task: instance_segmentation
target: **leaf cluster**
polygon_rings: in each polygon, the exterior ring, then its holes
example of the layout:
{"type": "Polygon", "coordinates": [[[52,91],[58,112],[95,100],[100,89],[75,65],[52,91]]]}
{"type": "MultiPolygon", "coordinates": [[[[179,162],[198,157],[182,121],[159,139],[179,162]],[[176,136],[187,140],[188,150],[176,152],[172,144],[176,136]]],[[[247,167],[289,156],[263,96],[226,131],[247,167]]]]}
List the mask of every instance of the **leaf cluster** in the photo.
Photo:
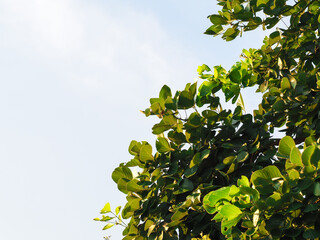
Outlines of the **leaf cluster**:
{"type": "Polygon", "coordinates": [[[277,156],[281,162],[280,166],[270,165],[260,170],[254,171],[251,176],[250,183],[247,177],[243,176],[239,179],[236,185],[221,188],[211,192],[205,196],[203,201],[204,207],[210,214],[215,214],[213,220],[221,223],[221,232],[229,239],[314,239],[320,237],[320,214],[319,210],[320,204],[320,152],[319,145],[310,138],[307,140],[302,153],[296,146],[294,140],[290,137],[286,135],[280,142],[277,156]]]}
{"type": "Polygon", "coordinates": [[[281,0],[218,0],[222,9],[219,13],[210,16],[211,26],[205,33],[215,35],[220,34],[227,41],[235,39],[241,32],[252,30],[260,26],[271,29],[283,18],[289,18],[290,25],[285,29],[278,28],[264,39],[263,45],[258,49],[243,50],[242,59],[227,70],[220,66],[210,67],[204,64],[198,68],[200,86],[196,83],[187,83],[184,89],[173,94],[168,86],[163,86],[158,97],[150,98],[150,107],[142,112],[147,116],[158,116],[159,122],[152,127],[152,132],[157,138],[154,150],[148,142],[131,141],[128,152],[134,157],[129,161],[121,164],[113,171],[112,178],[120,191],[126,194],[127,204],[122,208],[121,217],[129,220],[123,232],[124,240],[161,239],[171,240],[184,239],[287,239],[313,239],[318,237],[319,221],[319,152],[317,140],[320,136],[320,43],[319,39],[320,21],[320,1],[299,0],[290,5],[289,1],[281,0]],[[251,114],[245,113],[241,90],[248,87],[255,87],[263,96],[256,110],[251,114]],[[222,92],[226,100],[236,105],[233,110],[222,109],[217,92],[222,92]],[[281,131],[287,136],[281,140],[274,137],[274,130],[281,131]],[[302,152],[298,147],[304,142],[305,148],[302,152]],[[133,174],[133,170],[138,170],[138,174],[133,174]]]}

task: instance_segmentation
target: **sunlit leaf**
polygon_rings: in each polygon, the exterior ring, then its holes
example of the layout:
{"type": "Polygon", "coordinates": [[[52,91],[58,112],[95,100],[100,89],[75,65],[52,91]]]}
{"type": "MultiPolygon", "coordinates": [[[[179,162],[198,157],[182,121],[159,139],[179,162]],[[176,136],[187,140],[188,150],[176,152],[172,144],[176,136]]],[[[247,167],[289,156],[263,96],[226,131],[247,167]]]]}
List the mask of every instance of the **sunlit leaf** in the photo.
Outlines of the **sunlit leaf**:
{"type": "Polygon", "coordinates": [[[295,143],[293,139],[291,138],[292,137],[286,136],[280,140],[279,147],[279,153],[285,156],[289,157],[290,155],[291,149],[295,147],[295,143]]]}

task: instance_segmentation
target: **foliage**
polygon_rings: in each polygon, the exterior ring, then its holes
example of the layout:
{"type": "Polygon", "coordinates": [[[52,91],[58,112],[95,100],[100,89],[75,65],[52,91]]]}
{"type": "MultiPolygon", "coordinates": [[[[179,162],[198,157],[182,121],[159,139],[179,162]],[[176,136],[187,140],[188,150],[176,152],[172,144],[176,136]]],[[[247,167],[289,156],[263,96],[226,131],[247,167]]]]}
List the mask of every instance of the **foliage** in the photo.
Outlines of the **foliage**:
{"type": "Polygon", "coordinates": [[[279,162],[283,163],[278,167],[274,165],[270,165],[262,169],[252,173],[250,183],[247,177],[243,176],[238,181],[236,185],[221,188],[211,192],[205,196],[203,200],[204,208],[211,214],[218,213],[214,216],[214,220],[221,223],[221,232],[231,239],[237,238],[246,239],[249,237],[253,239],[268,239],[271,235],[273,239],[277,239],[285,237],[294,239],[312,239],[320,237],[320,223],[319,219],[320,195],[320,150],[315,142],[310,137],[304,147],[302,154],[291,137],[287,136],[280,141],[278,155],[279,162]]]}
{"type": "MultiPolygon", "coordinates": [[[[289,22],[287,28],[278,28],[264,39],[261,49],[243,50],[241,61],[232,66],[229,72],[220,66],[210,68],[206,65],[199,66],[198,73],[202,82],[198,88],[196,83],[188,83],[184,89],[173,94],[168,86],[163,86],[158,97],[150,99],[150,107],[143,112],[147,116],[156,116],[161,120],[152,127],[152,133],[157,136],[155,154],[150,143],[132,141],[128,149],[133,159],[115,169],[111,177],[118,184],[118,189],[127,196],[127,202],[121,213],[122,218],[130,220],[123,231],[124,239],[155,239],[159,240],[192,239],[312,239],[320,237],[320,218],[319,205],[320,187],[319,174],[320,100],[320,45],[319,41],[320,19],[320,1],[301,0],[294,2],[282,0],[218,0],[222,10],[208,17],[213,24],[205,34],[220,35],[229,42],[244,32],[260,27],[271,29],[282,19],[289,22]],[[257,91],[264,93],[260,104],[253,114],[245,114],[240,90],[247,87],[255,87],[257,91]],[[222,92],[227,100],[237,105],[233,111],[222,109],[217,92],[222,92]],[[286,136],[281,141],[274,136],[275,129],[284,132],[286,136]],[[135,177],[132,173],[132,168],[138,168],[140,172],[135,177]],[[300,146],[304,142],[303,152],[300,146]]],[[[114,220],[104,216],[99,221],[108,222],[114,220]]],[[[115,223],[123,223],[119,217],[115,223]]]]}

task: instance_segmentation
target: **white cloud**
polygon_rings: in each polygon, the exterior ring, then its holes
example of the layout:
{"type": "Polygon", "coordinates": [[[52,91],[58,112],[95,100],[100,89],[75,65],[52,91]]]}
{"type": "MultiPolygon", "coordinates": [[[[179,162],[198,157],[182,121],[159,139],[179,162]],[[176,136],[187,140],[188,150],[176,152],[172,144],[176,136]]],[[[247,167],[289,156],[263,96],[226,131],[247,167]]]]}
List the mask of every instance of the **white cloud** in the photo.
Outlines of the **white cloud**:
{"type": "Polygon", "coordinates": [[[183,83],[192,81],[192,77],[186,78],[191,73],[195,73],[196,67],[194,57],[168,36],[154,16],[147,12],[138,12],[125,6],[121,10],[90,4],[85,5],[79,1],[67,0],[32,0],[28,1],[18,0],[13,1],[5,0],[0,3],[1,11],[0,22],[2,30],[6,36],[0,45],[8,49],[14,49],[27,57],[31,63],[44,65],[49,68],[54,68],[61,73],[61,80],[79,92],[100,95],[120,88],[127,92],[138,91],[140,95],[143,90],[159,89],[166,82],[171,82],[175,85],[179,77],[183,83]],[[186,65],[191,67],[186,70],[186,65]]]}
{"type": "Polygon", "coordinates": [[[154,15],[143,10],[138,12],[128,6],[115,7],[106,1],[102,5],[100,1],[54,0],[0,0],[0,31],[2,35],[0,42],[0,82],[0,109],[2,120],[0,127],[0,145],[8,150],[0,152],[0,157],[4,163],[2,169],[8,174],[2,174],[3,184],[18,174],[19,179],[0,189],[5,189],[6,199],[0,201],[5,208],[2,212],[6,231],[0,233],[0,239],[16,239],[22,231],[25,239],[41,239],[49,233],[49,239],[90,239],[94,234],[101,235],[98,224],[90,220],[96,216],[105,199],[116,202],[120,193],[115,192],[116,187],[110,180],[111,169],[121,161],[129,160],[127,146],[131,139],[146,140],[151,138],[150,124],[156,120],[146,119],[137,111],[148,106],[148,98],[155,97],[163,84],[167,83],[174,88],[182,88],[185,83],[192,81],[196,71],[195,57],[169,35],[154,15]],[[14,230],[16,215],[24,223],[19,232],[14,230]],[[21,189],[30,197],[21,199],[21,189]],[[23,200],[22,210],[17,209],[16,205],[23,200]],[[111,188],[115,193],[111,197],[107,194],[111,188]],[[40,218],[49,212],[50,217],[40,218]],[[74,205],[71,210],[65,205],[74,205]]]}
{"type": "Polygon", "coordinates": [[[19,47],[28,49],[32,48],[36,53],[49,54],[46,50],[64,51],[79,45],[77,40],[82,38],[82,32],[81,25],[75,22],[77,18],[72,10],[72,2],[70,1],[57,0],[53,1],[33,0],[28,1],[18,0],[13,1],[7,0],[1,1],[1,14],[0,21],[2,26],[5,30],[6,37],[5,40],[7,45],[15,45],[19,47]]]}

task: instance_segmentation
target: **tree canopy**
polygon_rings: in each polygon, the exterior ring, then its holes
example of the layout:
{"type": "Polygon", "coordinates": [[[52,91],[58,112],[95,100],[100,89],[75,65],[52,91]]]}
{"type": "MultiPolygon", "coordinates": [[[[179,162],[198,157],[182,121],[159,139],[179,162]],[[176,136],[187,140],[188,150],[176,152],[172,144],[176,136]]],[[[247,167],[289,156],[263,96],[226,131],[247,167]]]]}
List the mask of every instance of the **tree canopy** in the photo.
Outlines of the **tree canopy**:
{"type": "Polygon", "coordinates": [[[198,68],[200,87],[195,83],[188,83],[184,89],[173,94],[168,86],[163,86],[158,97],[150,98],[150,107],[142,112],[147,116],[157,116],[160,120],[152,127],[152,133],[157,136],[156,149],[146,142],[132,141],[128,149],[134,159],[121,164],[113,172],[112,177],[121,192],[126,194],[127,203],[121,210],[119,206],[112,215],[109,202],[101,212],[103,216],[95,220],[106,222],[105,230],[116,224],[124,225],[123,240],[225,239],[313,239],[320,238],[320,86],[320,44],[319,40],[320,22],[320,0],[217,0],[222,10],[208,17],[212,24],[204,33],[215,36],[220,35],[225,41],[230,41],[241,35],[260,27],[275,30],[264,41],[260,49],[243,50],[242,59],[227,70],[220,66],[210,67],[204,64],[198,68]],[[241,90],[248,87],[255,87],[257,92],[263,93],[260,103],[252,114],[244,112],[244,105],[241,94],[241,90]],[[223,109],[217,92],[222,92],[227,100],[236,105],[233,110],[223,109]],[[286,136],[279,140],[274,134],[279,130],[286,136]],[[138,168],[139,172],[135,177],[132,173],[131,168],[138,168]],[[285,28],[278,26],[279,20],[285,28]],[[124,223],[122,219],[128,219],[128,224],[124,223]]]}

